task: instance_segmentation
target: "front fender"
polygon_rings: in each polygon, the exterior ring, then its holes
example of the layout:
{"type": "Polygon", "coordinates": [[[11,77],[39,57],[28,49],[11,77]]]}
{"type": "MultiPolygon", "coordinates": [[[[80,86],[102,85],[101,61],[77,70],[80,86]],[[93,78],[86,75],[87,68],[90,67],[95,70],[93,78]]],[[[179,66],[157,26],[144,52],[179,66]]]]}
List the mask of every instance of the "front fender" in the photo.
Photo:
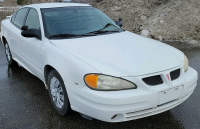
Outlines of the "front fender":
{"type": "Polygon", "coordinates": [[[64,81],[68,83],[76,86],[80,88],[84,86],[85,86],[84,77],[86,74],[91,73],[101,73],[93,67],[77,57],[57,47],[51,43],[50,43],[48,39],[45,39],[45,41],[41,49],[41,56],[43,67],[43,72],[46,65],[49,65],[56,69],[59,73],[64,81]]]}

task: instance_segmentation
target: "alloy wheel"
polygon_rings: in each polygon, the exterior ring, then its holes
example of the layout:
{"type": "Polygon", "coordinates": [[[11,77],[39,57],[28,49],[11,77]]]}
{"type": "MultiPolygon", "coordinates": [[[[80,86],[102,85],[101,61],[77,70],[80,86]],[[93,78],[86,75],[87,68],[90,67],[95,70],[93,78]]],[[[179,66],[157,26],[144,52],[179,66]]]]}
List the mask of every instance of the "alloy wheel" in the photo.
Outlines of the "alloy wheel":
{"type": "Polygon", "coordinates": [[[50,81],[50,89],[52,97],[54,103],[58,108],[62,108],[64,104],[64,93],[61,85],[59,81],[56,77],[52,77],[50,81]]]}

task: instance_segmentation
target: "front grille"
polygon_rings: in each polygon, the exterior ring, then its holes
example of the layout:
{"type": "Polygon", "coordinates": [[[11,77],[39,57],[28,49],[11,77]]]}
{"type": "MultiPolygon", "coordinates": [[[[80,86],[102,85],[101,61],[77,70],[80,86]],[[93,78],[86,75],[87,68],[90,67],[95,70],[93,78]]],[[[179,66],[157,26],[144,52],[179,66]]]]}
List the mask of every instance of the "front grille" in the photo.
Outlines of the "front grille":
{"type": "Polygon", "coordinates": [[[175,70],[171,72],[170,73],[171,79],[172,81],[177,79],[180,75],[180,69],[176,69],[178,70],[175,70]]]}
{"type": "Polygon", "coordinates": [[[153,86],[158,85],[163,83],[163,81],[160,75],[156,75],[158,76],[153,76],[141,79],[147,84],[153,86]]]}

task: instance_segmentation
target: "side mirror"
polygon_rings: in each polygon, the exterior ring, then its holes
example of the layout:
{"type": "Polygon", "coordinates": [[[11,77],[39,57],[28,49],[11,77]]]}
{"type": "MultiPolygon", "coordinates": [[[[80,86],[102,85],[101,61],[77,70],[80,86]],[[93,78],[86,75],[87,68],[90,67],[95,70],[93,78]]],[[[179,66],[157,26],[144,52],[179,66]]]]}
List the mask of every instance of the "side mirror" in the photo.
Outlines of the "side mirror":
{"type": "Polygon", "coordinates": [[[41,41],[41,34],[40,30],[36,29],[28,29],[28,26],[22,26],[22,28],[20,28],[24,31],[21,32],[21,34],[23,37],[32,38],[34,37],[40,39],[41,41]]]}
{"type": "Polygon", "coordinates": [[[120,27],[124,26],[123,25],[122,22],[122,18],[119,18],[119,21],[115,21],[116,24],[120,27]]]}

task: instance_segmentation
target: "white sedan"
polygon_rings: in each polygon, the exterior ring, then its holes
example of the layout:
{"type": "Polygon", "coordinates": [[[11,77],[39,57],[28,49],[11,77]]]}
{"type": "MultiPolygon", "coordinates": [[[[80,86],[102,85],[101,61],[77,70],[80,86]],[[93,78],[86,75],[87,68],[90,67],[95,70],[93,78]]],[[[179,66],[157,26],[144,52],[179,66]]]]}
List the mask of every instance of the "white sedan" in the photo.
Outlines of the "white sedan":
{"type": "Polygon", "coordinates": [[[69,113],[71,109],[87,116],[87,118],[94,118],[108,122],[122,122],[145,117],[160,113],[170,109],[184,102],[193,92],[197,84],[198,74],[194,69],[188,66],[188,59],[182,52],[170,46],[160,42],[140,36],[122,29],[118,26],[120,21],[114,22],[107,16],[96,8],[86,4],[64,3],[48,3],[44,4],[36,4],[24,6],[14,13],[14,14],[1,22],[1,36],[9,66],[18,64],[43,81],[49,92],[49,96],[56,111],[61,115],[65,115],[69,113]]]}

